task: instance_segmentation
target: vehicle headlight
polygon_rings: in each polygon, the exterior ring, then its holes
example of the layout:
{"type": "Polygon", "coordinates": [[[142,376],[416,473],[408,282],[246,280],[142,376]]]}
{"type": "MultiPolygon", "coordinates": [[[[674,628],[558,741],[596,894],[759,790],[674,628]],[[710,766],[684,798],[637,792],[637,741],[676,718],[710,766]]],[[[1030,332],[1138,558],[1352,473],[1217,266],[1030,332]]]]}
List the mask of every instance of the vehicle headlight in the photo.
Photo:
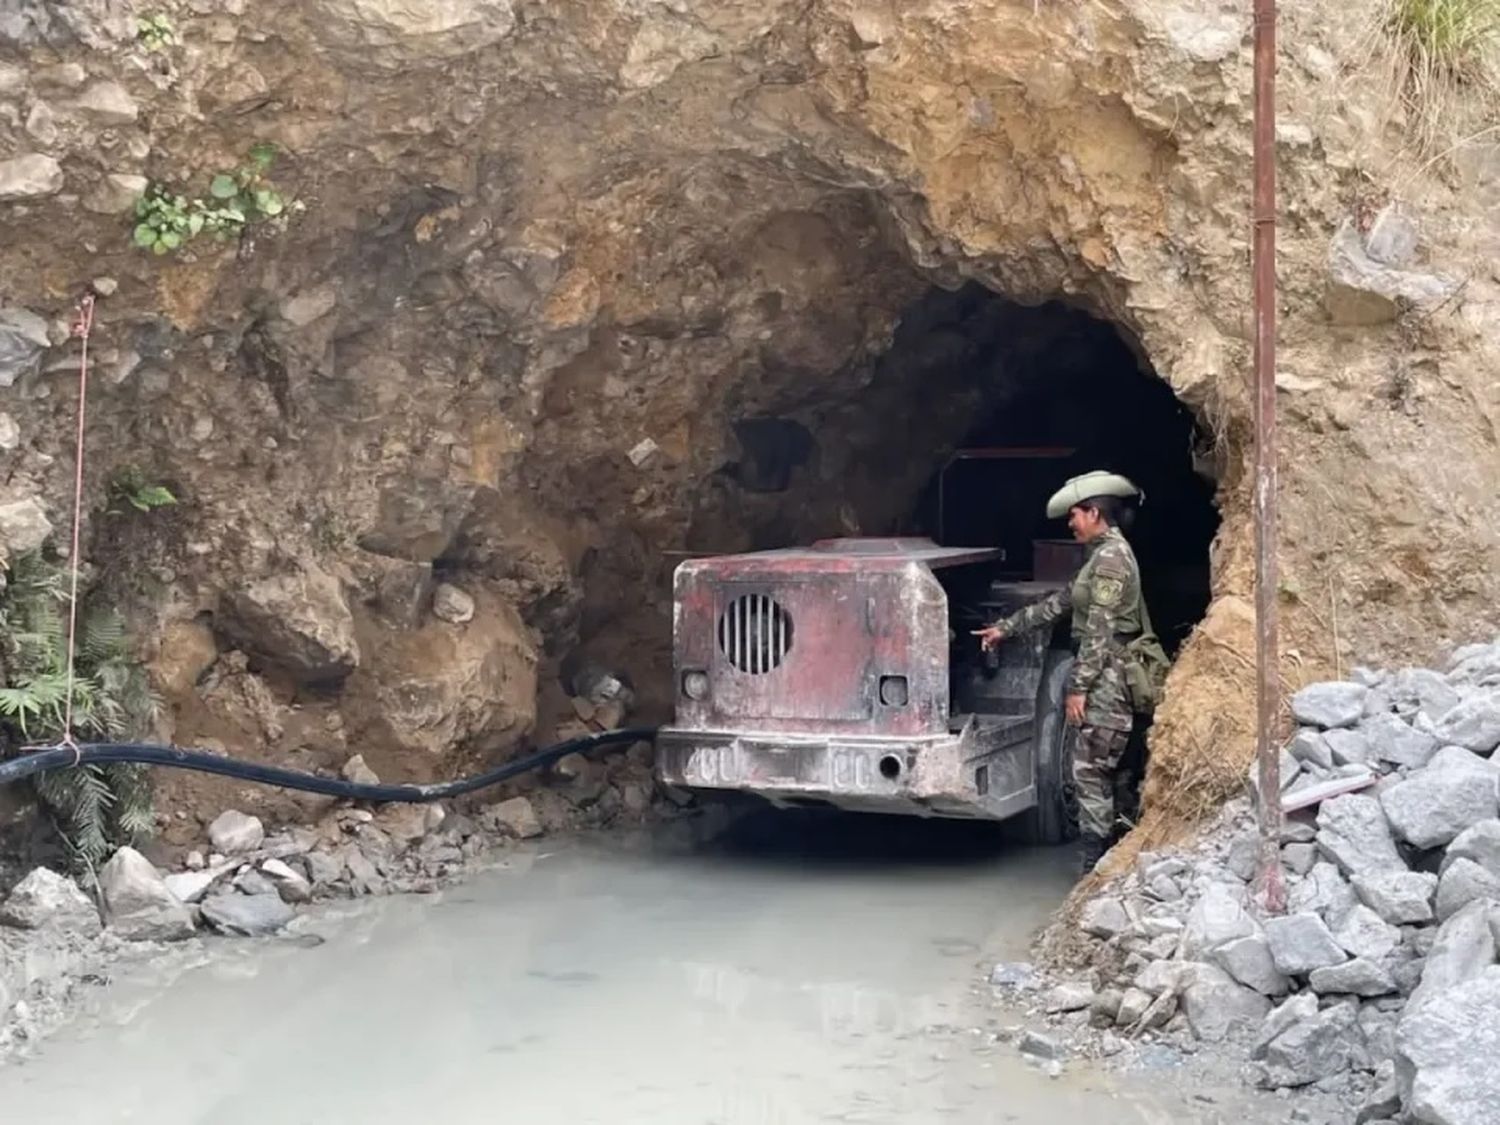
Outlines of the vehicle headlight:
{"type": "Polygon", "coordinates": [[[690,699],[697,701],[704,699],[708,693],[709,683],[707,675],[701,671],[690,671],[683,674],[682,689],[684,694],[690,699]]]}

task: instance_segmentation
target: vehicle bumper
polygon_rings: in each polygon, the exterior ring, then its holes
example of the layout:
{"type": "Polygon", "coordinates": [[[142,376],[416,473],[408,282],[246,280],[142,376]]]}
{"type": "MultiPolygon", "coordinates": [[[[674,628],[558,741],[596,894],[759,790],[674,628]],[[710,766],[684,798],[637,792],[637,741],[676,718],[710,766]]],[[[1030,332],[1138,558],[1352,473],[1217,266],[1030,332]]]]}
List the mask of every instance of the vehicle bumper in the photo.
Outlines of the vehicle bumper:
{"type": "Polygon", "coordinates": [[[753,793],[779,806],[832,805],[846,810],[960,818],[1002,819],[1029,808],[1034,802],[1034,788],[1003,787],[1006,791],[980,792],[975,771],[998,753],[982,753],[968,733],[913,739],[810,738],[664,728],[657,736],[656,772],[661,783],[679,788],[753,793]]]}

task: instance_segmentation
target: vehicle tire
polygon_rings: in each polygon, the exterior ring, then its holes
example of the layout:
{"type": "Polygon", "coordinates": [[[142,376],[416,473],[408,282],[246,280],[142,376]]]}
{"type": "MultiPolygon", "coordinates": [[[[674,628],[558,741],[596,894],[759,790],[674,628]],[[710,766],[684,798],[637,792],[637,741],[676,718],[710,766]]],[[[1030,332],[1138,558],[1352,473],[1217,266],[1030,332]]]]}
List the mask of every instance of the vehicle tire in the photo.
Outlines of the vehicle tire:
{"type": "Polygon", "coordinates": [[[1050,649],[1046,652],[1038,692],[1034,756],[1036,775],[1037,805],[1017,818],[1019,833],[1028,844],[1063,844],[1076,835],[1076,812],[1071,806],[1070,729],[1065,718],[1066,684],[1073,660],[1072,652],[1065,649],[1050,649]]]}

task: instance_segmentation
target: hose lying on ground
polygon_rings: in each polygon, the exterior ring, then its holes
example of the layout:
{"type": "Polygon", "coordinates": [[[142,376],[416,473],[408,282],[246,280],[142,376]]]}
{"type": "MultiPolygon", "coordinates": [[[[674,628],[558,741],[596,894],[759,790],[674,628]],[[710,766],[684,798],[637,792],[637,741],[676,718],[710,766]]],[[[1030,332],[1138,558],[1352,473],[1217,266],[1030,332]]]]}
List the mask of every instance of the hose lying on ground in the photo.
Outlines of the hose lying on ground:
{"type": "Polygon", "coordinates": [[[43,749],[0,763],[0,787],[45,771],[92,763],[138,763],[217,774],[279,787],[369,802],[425,803],[455,797],[489,787],[552,763],[572,753],[584,754],[601,747],[652,740],[656,728],[638,727],[610,731],[566,740],[472,777],[428,785],[363,784],[225,757],[207,752],[141,743],[87,743],[43,749]]]}

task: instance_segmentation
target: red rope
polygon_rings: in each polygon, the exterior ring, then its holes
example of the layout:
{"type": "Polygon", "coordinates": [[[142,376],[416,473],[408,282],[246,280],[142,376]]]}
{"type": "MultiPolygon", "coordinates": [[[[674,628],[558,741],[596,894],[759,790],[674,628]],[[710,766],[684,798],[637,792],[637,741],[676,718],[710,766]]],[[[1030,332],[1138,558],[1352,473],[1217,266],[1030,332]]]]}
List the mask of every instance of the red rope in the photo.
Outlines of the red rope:
{"type": "Polygon", "coordinates": [[[63,735],[58,745],[72,748],[75,756],[74,766],[80,761],[80,751],[73,737],[74,700],[78,584],[80,564],[80,535],[83,499],[85,430],[89,339],[93,322],[94,300],[93,294],[86,294],[79,303],[71,332],[82,341],[79,375],[78,421],[75,460],[75,489],[70,560],[71,580],[67,650],[67,683],[63,735]]]}

